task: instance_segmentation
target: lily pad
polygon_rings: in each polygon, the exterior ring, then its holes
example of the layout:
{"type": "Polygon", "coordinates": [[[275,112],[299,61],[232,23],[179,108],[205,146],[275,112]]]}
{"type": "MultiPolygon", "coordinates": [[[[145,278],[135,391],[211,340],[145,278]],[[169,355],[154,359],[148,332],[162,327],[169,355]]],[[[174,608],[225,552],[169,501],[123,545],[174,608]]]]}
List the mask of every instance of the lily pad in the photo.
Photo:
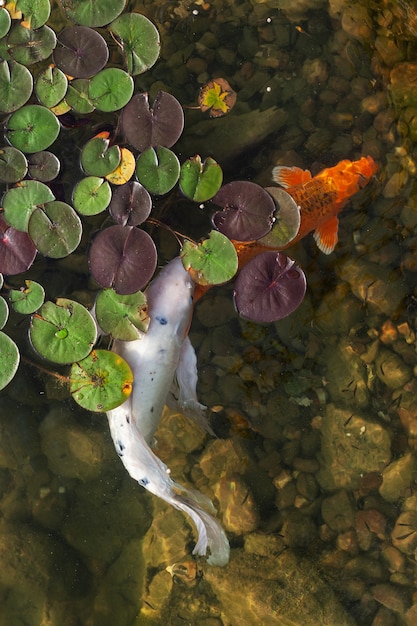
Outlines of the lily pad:
{"type": "Polygon", "coordinates": [[[232,109],[236,102],[237,98],[236,92],[231,87],[227,80],[220,78],[212,79],[201,88],[198,100],[199,106],[203,112],[209,111],[210,117],[220,117],[226,114],[232,109]]]}
{"type": "Polygon", "coordinates": [[[55,141],[58,136],[60,128],[59,122],[56,116],[45,107],[38,105],[26,105],[13,113],[8,120],[6,126],[7,137],[12,145],[23,152],[32,153],[44,150],[50,146],[55,141]]]}
{"type": "Polygon", "coordinates": [[[105,112],[111,112],[116,111],[122,108],[128,103],[132,96],[134,88],[133,79],[128,73],[121,69],[117,68],[108,68],[99,72],[91,79],[88,93],[90,99],[98,110],[105,112]]]}
{"type": "Polygon", "coordinates": [[[236,251],[233,245],[229,239],[221,233],[217,231],[211,231],[208,238],[197,244],[187,241],[185,242],[180,255],[185,269],[190,272],[191,277],[197,284],[206,285],[222,284],[230,280],[236,274],[238,267],[238,259],[236,251]]]}
{"type": "Polygon", "coordinates": [[[38,181],[24,180],[16,187],[9,189],[3,197],[3,208],[5,218],[9,224],[18,230],[27,231],[30,216],[36,207],[48,202],[55,200],[55,197],[48,186],[38,181]]]}
{"type": "Polygon", "coordinates": [[[33,84],[32,76],[29,70],[22,64],[12,61],[7,62],[5,60],[0,63],[0,112],[9,113],[18,109],[26,103],[32,94],[33,84]]]}
{"type": "Polygon", "coordinates": [[[127,295],[140,290],[149,282],[156,268],[157,254],[155,245],[151,237],[143,230],[133,227],[114,225],[100,232],[94,239],[89,252],[89,264],[92,275],[99,285],[105,288],[113,287],[118,294],[127,295]]]}
{"type": "Polygon", "coordinates": [[[88,410],[98,412],[104,412],[114,409],[125,401],[129,396],[132,390],[133,380],[133,373],[127,362],[115,353],[107,350],[93,350],[88,357],[72,365],[70,376],[70,391],[73,398],[79,405],[88,410]]]}
{"type": "Polygon", "coordinates": [[[221,186],[223,178],[222,169],[214,159],[210,157],[206,158],[203,163],[200,156],[197,155],[184,162],[181,167],[179,184],[182,191],[186,197],[197,202],[204,202],[211,198],[217,193],[221,186]]]}
{"type": "Polygon", "coordinates": [[[110,24],[109,29],[120,41],[128,71],[132,75],[140,74],[148,70],[154,65],[160,54],[160,42],[159,33],[157,29],[151,21],[143,15],[136,13],[126,13],[118,18],[110,24]]]}
{"type": "Polygon", "coordinates": [[[26,232],[22,232],[8,225],[0,214],[0,273],[7,275],[15,275],[26,271],[33,263],[37,251],[35,246],[26,232]]]}
{"type": "Polygon", "coordinates": [[[109,212],[113,219],[120,225],[137,226],[144,222],[150,215],[152,207],[152,199],[148,191],[139,183],[135,181],[132,181],[119,187],[113,191],[111,201],[109,207],[109,212]]]}
{"type": "Polygon", "coordinates": [[[132,177],[135,171],[136,165],[135,158],[133,154],[128,148],[122,147],[120,150],[121,156],[119,165],[110,173],[105,176],[106,180],[112,184],[118,186],[126,184],[132,177]]]}
{"type": "Polygon", "coordinates": [[[175,185],[178,181],[180,170],[180,164],[178,158],[169,148],[160,147],[155,150],[154,148],[148,148],[138,157],[136,165],[136,174],[139,181],[151,194],[155,194],[162,195],[169,192],[175,185]]]}
{"type": "Polygon", "coordinates": [[[90,0],[61,0],[61,4],[65,10],[68,17],[75,22],[84,26],[97,27],[104,26],[118,17],[125,7],[126,0],[101,0],[97,2],[90,0]]]}
{"type": "Polygon", "coordinates": [[[105,40],[99,33],[91,28],[84,26],[75,26],[66,28],[58,35],[57,42],[57,46],[53,53],[53,58],[57,67],[67,75],[76,78],[87,78],[93,76],[103,68],[104,68],[107,62],[109,54],[108,48],[105,40]]]}
{"type": "Polygon", "coordinates": [[[142,152],[151,147],[163,146],[169,148],[173,146],[181,135],[184,125],[184,115],[182,107],[175,97],[165,91],[158,91],[152,106],[150,106],[147,93],[140,93],[133,96],[128,104],[124,107],[121,117],[121,125],[123,133],[128,143],[134,148],[142,152]]]}
{"type": "Polygon", "coordinates": [[[50,15],[50,4],[49,0],[16,0],[16,10],[21,11],[23,14],[24,19],[23,24],[26,28],[37,29],[44,25],[47,21],[50,15]]]}
{"type": "Polygon", "coordinates": [[[57,67],[49,66],[38,74],[35,85],[35,91],[40,103],[48,108],[55,107],[64,97],[67,91],[68,81],[66,75],[57,67]]]}
{"type": "Polygon", "coordinates": [[[42,208],[37,208],[33,211],[29,220],[28,228],[28,232],[39,252],[45,256],[52,258],[62,258],[67,256],[77,248],[80,242],[82,233],[82,225],[78,216],[70,205],[60,201],[46,203],[42,208]]]}
{"type": "Polygon", "coordinates": [[[38,282],[31,280],[25,280],[25,286],[20,289],[11,289],[9,295],[9,299],[15,311],[24,314],[29,314],[33,313],[43,304],[45,296],[44,288],[38,282]]]}
{"type": "Polygon", "coordinates": [[[30,66],[48,58],[51,54],[56,44],[56,36],[52,29],[45,25],[37,29],[30,29],[25,27],[20,24],[17,24],[12,27],[3,43],[0,46],[0,53],[3,58],[9,57],[14,60],[26,66],[30,66]]]}
{"type": "Polygon", "coordinates": [[[31,178],[45,183],[54,179],[58,176],[60,169],[60,163],[58,158],[53,153],[46,151],[40,151],[29,156],[28,161],[29,174],[31,178]]]}
{"type": "Polygon", "coordinates": [[[118,339],[124,341],[130,341],[140,338],[140,331],[145,333],[149,325],[150,319],[147,312],[147,304],[146,297],[141,291],[128,295],[119,295],[112,289],[104,289],[99,294],[96,301],[95,311],[98,323],[101,329],[107,334],[111,334],[114,339],[118,339]]]}
{"type": "Polygon", "coordinates": [[[281,252],[269,251],[260,254],[247,263],[240,272],[235,282],[234,293],[234,302],[239,315],[254,322],[270,323],[286,317],[298,307],[304,298],[306,287],[306,280],[303,271],[296,265],[294,261],[281,252]]]}
{"type": "Polygon", "coordinates": [[[14,341],[7,335],[3,332],[0,332],[0,359],[2,366],[0,369],[0,390],[4,389],[13,378],[17,370],[20,360],[20,356],[19,351],[14,341]]]}
{"type": "Polygon", "coordinates": [[[6,36],[9,31],[11,24],[11,19],[10,14],[6,9],[2,8],[0,8],[0,38],[2,38],[6,36]]]}
{"type": "Polygon", "coordinates": [[[77,183],[73,191],[72,201],[76,210],[82,215],[95,215],[100,213],[107,208],[111,200],[112,193],[109,183],[102,178],[94,176],[90,176],[83,179],[77,183]]]}
{"type": "Polygon", "coordinates": [[[9,316],[9,309],[7,303],[4,298],[0,295],[0,330],[4,327],[6,323],[9,316]]]}
{"type": "Polygon", "coordinates": [[[275,204],[271,197],[260,185],[247,181],[234,181],[223,186],[213,199],[214,203],[223,207],[223,211],[216,212],[213,217],[213,224],[226,236],[237,241],[249,241],[256,240],[268,233],[272,226],[275,204]]]}
{"type": "Polygon", "coordinates": [[[277,211],[275,220],[271,230],[263,237],[258,239],[260,244],[273,248],[282,248],[292,241],[299,231],[301,220],[300,208],[292,197],[285,190],[278,187],[269,187],[265,189],[273,198],[277,207],[277,211]]]}
{"type": "Polygon", "coordinates": [[[71,108],[77,113],[82,114],[87,114],[94,111],[95,107],[89,96],[89,91],[90,79],[75,79],[69,84],[66,96],[66,101],[71,108]]]}
{"type": "Polygon", "coordinates": [[[95,137],[87,142],[83,148],[81,154],[81,164],[87,175],[102,177],[114,171],[119,164],[121,157],[120,147],[116,145],[110,146],[109,139],[102,137],[95,137]]]}
{"type": "Polygon", "coordinates": [[[25,176],[27,172],[28,166],[27,160],[23,153],[15,148],[11,147],[0,148],[0,181],[6,183],[15,183],[22,180],[25,176]]]}
{"type": "Polygon", "coordinates": [[[32,318],[29,333],[31,342],[35,350],[42,356],[52,362],[63,364],[71,363],[85,358],[90,352],[97,338],[97,331],[95,322],[91,315],[86,308],[77,302],[64,298],[60,298],[54,303],[50,301],[45,302],[39,310],[32,318]]]}

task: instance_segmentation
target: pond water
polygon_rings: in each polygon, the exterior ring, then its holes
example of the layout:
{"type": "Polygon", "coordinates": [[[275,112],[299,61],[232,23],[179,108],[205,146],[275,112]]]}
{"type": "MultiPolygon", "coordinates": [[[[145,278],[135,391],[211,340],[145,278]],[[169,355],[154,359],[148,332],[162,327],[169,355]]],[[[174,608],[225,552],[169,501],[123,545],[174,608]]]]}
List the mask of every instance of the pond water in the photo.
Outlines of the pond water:
{"type": "MultiPolygon", "coordinates": [[[[307,276],[307,294],[301,306],[290,316],[274,324],[259,325],[239,319],[232,305],[232,284],[210,290],[196,306],[190,336],[198,356],[199,400],[211,408],[216,438],[206,435],[182,416],[166,410],[156,437],[156,450],[176,480],[211,497],[231,543],[231,562],[221,569],[191,557],[196,532],[184,515],[146,492],[128,476],[114,450],[105,416],[78,410],[63,386],[24,364],[0,398],[0,626],[171,626],[332,625],[410,626],[417,622],[416,584],[417,516],[417,338],[417,240],[416,159],[417,123],[417,7],[413,1],[235,0],[147,0],[128,3],[130,10],[140,11],[156,23],[163,42],[160,59],[153,69],[136,80],[136,88],[154,93],[163,87],[185,105],[194,106],[199,87],[212,77],[226,77],[239,96],[230,115],[215,121],[187,108],[185,131],[175,151],[182,160],[193,154],[212,155],[222,165],[226,180],[251,180],[269,187],[274,165],[297,166],[315,173],[342,160],[371,155],[379,171],[339,215],[339,241],[332,255],[320,253],[311,233],[289,250],[307,276]]],[[[92,282],[75,260],[43,264],[36,270],[48,286],[48,298],[71,294],[76,299],[92,282]]],[[[182,212],[183,201],[178,195],[156,203],[160,219],[172,220],[177,230],[201,237],[210,223],[203,211],[182,212]]],[[[175,241],[165,232],[153,233],[166,260],[178,254],[175,241]]],[[[14,335],[24,336],[21,319],[15,319],[14,335]]]]}

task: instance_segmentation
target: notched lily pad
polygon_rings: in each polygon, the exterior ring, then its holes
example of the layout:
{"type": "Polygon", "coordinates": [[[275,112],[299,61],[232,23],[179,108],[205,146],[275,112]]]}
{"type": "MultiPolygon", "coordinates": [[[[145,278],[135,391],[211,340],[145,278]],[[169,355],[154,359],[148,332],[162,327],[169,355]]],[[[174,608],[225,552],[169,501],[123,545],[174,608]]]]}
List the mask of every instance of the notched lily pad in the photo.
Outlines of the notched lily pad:
{"type": "Polygon", "coordinates": [[[48,108],[54,108],[64,97],[67,90],[68,81],[66,75],[57,67],[51,65],[39,73],[36,79],[35,86],[35,91],[40,103],[48,108]]]}
{"type": "Polygon", "coordinates": [[[4,58],[10,58],[26,66],[30,66],[48,58],[51,54],[56,44],[56,37],[54,31],[46,25],[36,29],[23,27],[21,24],[15,24],[11,29],[5,40],[0,43],[0,55],[4,58]]]}
{"type": "Polygon", "coordinates": [[[159,33],[157,29],[151,21],[143,15],[136,13],[126,13],[118,18],[110,24],[109,29],[119,40],[123,51],[127,68],[131,75],[141,74],[151,68],[155,63],[159,56],[160,50],[160,42],[159,33]]]}
{"type": "Polygon", "coordinates": [[[93,76],[105,66],[108,60],[109,52],[106,42],[102,36],[96,31],[91,28],[84,26],[73,26],[65,28],[58,36],[57,41],[57,46],[53,53],[53,58],[56,66],[66,74],[74,78],[88,78],[93,76]]]}
{"type": "Polygon", "coordinates": [[[106,68],[99,72],[91,79],[88,92],[89,97],[97,109],[104,112],[111,112],[119,110],[127,104],[131,98],[133,93],[134,87],[133,79],[128,73],[121,69],[117,68],[106,68]]]}
{"type": "Polygon", "coordinates": [[[78,182],[74,188],[72,201],[76,210],[82,215],[95,215],[100,213],[106,209],[110,202],[112,193],[109,183],[102,178],[94,176],[89,176],[78,182]]]}
{"type": "Polygon", "coordinates": [[[149,193],[139,182],[132,181],[113,190],[112,197],[108,210],[114,221],[123,226],[137,226],[144,222],[149,217],[152,207],[152,199],[149,193]]]}
{"type": "Polygon", "coordinates": [[[155,150],[154,148],[149,148],[138,157],[136,165],[136,174],[139,181],[151,194],[155,194],[162,195],[167,193],[174,187],[178,180],[180,171],[180,164],[176,154],[167,148],[160,147],[155,150]]]}
{"type": "Polygon", "coordinates": [[[23,65],[14,61],[7,61],[5,60],[0,63],[0,112],[5,113],[9,113],[18,109],[28,101],[32,93],[33,85],[33,80],[30,71],[23,65]]]}
{"type": "Polygon", "coordinates": [[[39,252],[45,256],[52,258],[62,258],[67,256],[73,252],[78,246],[80,242],[82,233],[82,226],[81,221],[72,207],[64,202],[58,201],[46,203],[42,208],[36,208],[31,215],[28,226],[28,232],[39,252]]]}
{"type": "Polygon", "coordinates": [[[7,121],[6,127],[7,137],[11,144],[15,147],[26,153],[32,153],[44,150],[50,146],[55,141],[59,134],[60,126],[57,117],[50,110],[43,106],[39,105],[26,105],[14,112],[7,121]]]}
{"type": "Polygon", "coordinates": [[[31,178],[44,183],[49,182],[56,178],[58,176],[60,169],[60,163],[58,158],[52,153],[48,151],[40,151],[29,156],[28,161],[29,174],[31,178]]]}
{"type": "Polygon", "coordinates": [[[108,138],[102,137],[94,137],[86,143],[81,152],[81,164],[86,174],[90,176],[94,176],[103,177],[116,169],[119,164],[121,157],[120,147],[116,145],[111,146],[108,138]]]}
{"type": "Polygon", "coordinates": [[[23,180],[19,185],[8,190],[3,197],[3,204],[4,216],[8,224],[21,231],[27,231],[30,216],[36,207],[56,199],[49,187],[43,183],[37,181],[27,180],[23,180]]]}
{"type": "Polygon", "coordinates": [[[9,295],[9,299],[15,311],[22,314],[30,314],[35,312],[44,302],[45,294],[44,288],[38,282],[31,280],[25,280],[25,286],[20,289],[11,289],[9,295]]]}
{"type": "Polygon", "coordinates": [[[277,209],[275,221],[270,232],[258,240],[260,244],[273,248],[282,248],[289,244],[294,239],[300,229],[301,218],[300,208],[293,199],[284,189],[277,187],[269,187],[265,189],[273,198],[276,204],[277,209]]]}
{"type": "Polygon", "coordinates": [[[236,273],[238,266],[238,258],[235,248],[229,239],[221,233],[217,231],[211,231],[208,238],[197,244],[187,241],[185,242],[180,255],[184,266],[196,283],[202,285],[208,285],[221,284],[230,280],[236,273]]]}
{"type": "Polygon", "coordinates": [[[200,156],[196,155],[183,163],[181,167],[179,184],[182,191],[186,197],[196,202],[204,202],[213,197],[218,191],[222,183],[223,177],[222,169],[214,159],[210,157],[206,158],[203,163],[200,156]]]}
{"type": "Polygon", "coordinates": [[[4,183],[15,183],[22,180],[25,176],[28,169],[28,163],[24,154],[18,149],[11,147],[2,147],[0,150],[0,181],[4,183]]]}
{"type": "Polygon", "coordinates": [[[118,294],[112,289],[104,289],[99,294],[96,300],[95,310],[98,323],[100,327],[107,334],[111,334],[113,338],[125,341],[137,340],[140,336],[140,331],[145,333],[149,325],[150,319],[147,312],[147,302],[145,294],[139,291],[130,295],[122,295],[118,294]]]}

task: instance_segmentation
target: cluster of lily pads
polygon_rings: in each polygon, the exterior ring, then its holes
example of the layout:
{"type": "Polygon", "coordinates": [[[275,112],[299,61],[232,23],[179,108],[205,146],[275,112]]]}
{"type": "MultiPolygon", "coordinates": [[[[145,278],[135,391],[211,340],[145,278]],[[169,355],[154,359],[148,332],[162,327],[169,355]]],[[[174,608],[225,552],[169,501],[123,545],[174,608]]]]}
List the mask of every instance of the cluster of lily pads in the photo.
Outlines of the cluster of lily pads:
{"type": "MultiPolygon", "coordinates": [[[[106,411],[122,403],[132,390],[132,373],[128,365],[110,350],[94,349],[98,331],[91,313],[81,303],[65,298],[46,302],[43,286],[23,276],[40,255],[57,260],[74,253],[82,240],[84,221],[103,213],[101,228],[91,241],[88,253],[88,268],[101,289],[96,300],[95,311],[100,327],[114,338],[131,341],[147,329],[146,296],[142,291],[156,271],[158,252],[153,239],[144,227],[152,214],[153,196],[168,194],[178,184],[184,197],[201,205],[210,200],[221,209],[212,213],[213,230],[199,243],[185,237],[181,252],[182,261],[197,283],[206,287],[230,281],[240,268],[233,295],[238,313],[254,321],[269,322],[288,315],[302,301],[305,291],[305,274],[280,250],[296,235],[300,222],[299,210],[290,195],[278,188],[266,189],[246,180],[224,184],[221,166],[210,157],[193,156],[181,164],[172,149],[184,129],[184,113],[181,104],[170,94],[160,90],[151,103],[148,93],[136,91],[134,77],[154,66],[161,50],[157,27],[141,13],[125,12],[125,0],[61,0],[55,4],[45,0],[19,0],[0,5],[0,110],[5,138],[0,149],[0,181],[4,186],[0,217],[0,287],[15,311],[30,316],[29,336],[36,353],[56,364],[72,364],[68,380],[74,400],[90,410],[106,411]],[[80,178],[62,198],[57,192],[62,174],[60,151],[65,133],[97,126],[80,148],[80,178]],[[3,284],[3,276],[22,275],[23,286],[15,290],[3,284]]],[[[226,114],[235,104],[236,95],[224,79],[214,79],[202,88],[197,105],[213,117],[226,114]]],[[[19,364],[19,348],[4,330],[0,331],[0,390],[12,380],[19,364]]],[[[5,326],[9,310],[5,297],[0,297],[0,330],[5,326]]]]}

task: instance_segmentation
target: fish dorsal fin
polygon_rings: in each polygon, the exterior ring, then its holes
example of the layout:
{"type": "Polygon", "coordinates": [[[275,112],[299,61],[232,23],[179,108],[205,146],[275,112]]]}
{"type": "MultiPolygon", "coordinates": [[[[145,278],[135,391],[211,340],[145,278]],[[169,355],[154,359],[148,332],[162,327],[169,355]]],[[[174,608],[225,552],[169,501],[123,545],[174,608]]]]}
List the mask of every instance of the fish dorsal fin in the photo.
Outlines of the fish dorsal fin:
{"type": "Polygon", "coordinates": [[[338,239],[338,229],[339,221],[337,217],[333,216],[314,231],[314,238],[318,247],[324,254],[328,254],[332,253],[337,243],[338,239]]]}
{"type": "Polygon", "coordinates": [[[311,180],[312,177],[310,172],[295,166],[291,167],[283,166],[275,166],[272,171],[272,178],[274,182],[285,188],[293,187],[311,180]]]}

